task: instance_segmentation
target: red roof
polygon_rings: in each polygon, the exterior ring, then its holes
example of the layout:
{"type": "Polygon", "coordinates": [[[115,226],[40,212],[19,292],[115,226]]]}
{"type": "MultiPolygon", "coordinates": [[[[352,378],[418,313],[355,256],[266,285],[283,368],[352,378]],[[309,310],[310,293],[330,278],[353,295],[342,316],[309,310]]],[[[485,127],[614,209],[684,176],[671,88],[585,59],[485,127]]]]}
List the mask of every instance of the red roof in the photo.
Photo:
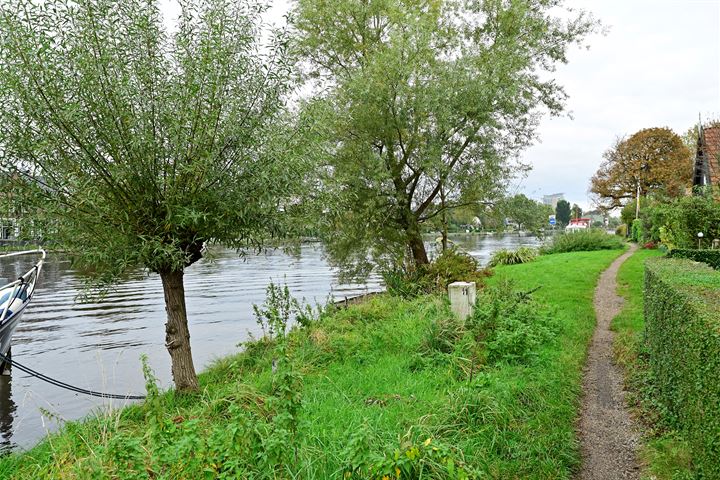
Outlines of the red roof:
{"type": "Polygon", "coordinates": [[[720,125],[713,125],[715,126],[703,127],[703,133],[704,141],[702,146],[704,158],[708,160],[710,177],[713,185],[720,185],[720,158],[720,125]]]}

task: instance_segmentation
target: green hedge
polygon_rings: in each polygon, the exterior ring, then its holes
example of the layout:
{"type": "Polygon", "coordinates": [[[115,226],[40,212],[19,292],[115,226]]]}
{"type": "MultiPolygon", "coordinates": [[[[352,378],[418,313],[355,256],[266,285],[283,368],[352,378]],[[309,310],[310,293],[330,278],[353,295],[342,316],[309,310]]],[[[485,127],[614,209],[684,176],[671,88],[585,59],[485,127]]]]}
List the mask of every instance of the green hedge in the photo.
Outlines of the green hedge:
{"type": "Polygon", "coordinates": [[[645,339],[649,360],[651,379],[663,422],[669,427],[683,433],[692,446],[693,462],[700,478],[720,479],[720,273],[703,264],[684,259],[660,258],[647,261],[645,273],[645,339]]]}
{"type": "Polygon", "coordinates": [[[701,250],[693,249],[688,249],[674,248],[667,255],[674,258],[683,258],[705,263],[716,269],[720,269],[720,250],[713,250],[705,249],[701,250]]]}

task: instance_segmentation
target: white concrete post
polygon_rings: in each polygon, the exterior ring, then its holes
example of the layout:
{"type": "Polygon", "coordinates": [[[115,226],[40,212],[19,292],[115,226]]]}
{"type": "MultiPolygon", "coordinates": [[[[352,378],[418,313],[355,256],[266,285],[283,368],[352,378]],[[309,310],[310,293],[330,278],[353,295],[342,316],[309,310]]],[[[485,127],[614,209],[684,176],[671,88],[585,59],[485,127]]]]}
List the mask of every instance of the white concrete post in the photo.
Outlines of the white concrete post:
{"type": "Polygon", "coordinates": [[[476,286],[475,282],[455,282],[448,285],[448,291],[452,312],[462,320],[464,320],[472,314],[476,300],[476,286]]]}

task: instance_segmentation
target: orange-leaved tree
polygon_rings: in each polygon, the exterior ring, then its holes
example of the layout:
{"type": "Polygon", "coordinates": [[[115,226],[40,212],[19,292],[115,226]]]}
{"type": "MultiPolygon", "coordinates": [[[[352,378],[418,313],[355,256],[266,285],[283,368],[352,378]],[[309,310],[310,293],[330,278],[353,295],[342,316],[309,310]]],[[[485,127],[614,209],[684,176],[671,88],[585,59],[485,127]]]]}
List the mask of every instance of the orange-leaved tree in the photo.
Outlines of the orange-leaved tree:
{"type": "Polygon", "coordinates": [[[606,208],[619,208],[638,195],[643,196],[653,193],[669,197],[675,197],[683,195],[691,180],[691,152],[684,144],[682,138],[668,128],[647,128],[639,131],[628,138],[620,138],[604,155],[604,160],[597,172],[592,178],[590,191],[597,196],[598,204],[606,208]]]}

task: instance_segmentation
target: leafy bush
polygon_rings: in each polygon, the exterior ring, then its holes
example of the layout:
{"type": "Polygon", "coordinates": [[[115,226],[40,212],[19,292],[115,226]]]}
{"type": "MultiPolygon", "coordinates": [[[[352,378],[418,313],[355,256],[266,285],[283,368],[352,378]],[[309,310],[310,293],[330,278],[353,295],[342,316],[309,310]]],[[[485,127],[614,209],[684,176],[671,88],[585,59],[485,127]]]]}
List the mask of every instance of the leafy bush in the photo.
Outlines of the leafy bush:
{"type": "Polygon", "coordinates": [[[682,249],[676,248],[668,251],[668,256],[674,258],[682,258],[704,263],[707,264],[715,269],[720,269],[720,250],[709,250],[705,249],[701,250],[691,249],[682,249]]]}
{"type": "Polygon", "coordinates": [[[615,235],[625,238],[627,235],[627,226],[626,224],[622,224],[617,227],[615,231],[615,235]]]}
{"type": "Polygon", "coordinates": [[[691,249],[697,247],[697,232],[703,232],[705,238],[704,243],[720,237],[720,202],[715,201],[712,196],[697,195],[680,198],[671,203],[650,205],[641,212],[646,236],[650,240],[661,241],[670,248],[676,247],[691,249]]]}
{"type": "Polygon", "coordinates": [[[575,232],[560,234],[553,237],[551,244],[542,248],[542,253],[549,254],[579,251],[590,251],[610,249],[619,249],[623,247],[624,243],[622,239],[614,235],[608,234],[602,230],[596,229],[588,229],[575,232]]]}
{"type": "Polygon", "coordinates": [[[521,364],[531,361],[537,353],[537,347],[551,340],[557,332],[556,324],[545,308],[534,300],[530,292],[517,291],[510,282],[504,282],[495,287],[481,291],[478,297],[473,315],[465,321],[461,321],[454,317],[438,318],[428,330],[422,354],[435,353],[457,357],[466,363],[492,365],[503,363],[521,364]]]}
{"type": "Polygon", "coordinates": [[[634,219],[631,225],[631,240],[640,244],[644,239],[643,220],[638,218],[639,219],[634,219]]]}
{"type": "Polygon", "coordinates": [[[383,278],[389,293],[407,298],[426,293],[431,293],[446,290],[448,284],[458,281],[474,282],[479,285],[484,284],[484,278],[491,274],[486,270],[481,270],[476,259],[465,253],[449,248],[430,264],[411,269],[405,268],[398,268],[383,272],[383,278]]]}
{"type": "Polygon", "coordinates": [[[659,258],[646,262],[645,282],[645,346],[651,375],[649,380],[664,424],[669,428],[684,433],[692,447],[695,466],[700,478],[720,478],[720,382],[716,379],[720,367],[720,305],[717,294],[720,289],[720,273],[705,265],[682,259],[659,258]]]}
{"type": "Polygon", "coordinates": [[[538,251],[536,249],[528,247],[521,247],[516,250],[502,249],[494,252],[488,265],[492,267],[499,265],[510,265],[526,263],[535,260],[538,255],[538,251]]]}
{"type": "Polygon", "coordinates": [[[518,292],[511,283],[507,282],[496,287],[480,293],[475,310],[468,323],[486,350],[486,360],[489,365],[501,362],[512,363],[525,363],[534,358],[539,346],[551,340],[557,332],[557,325],[544,307],[534,301],[530,292],[518,292]]]}

